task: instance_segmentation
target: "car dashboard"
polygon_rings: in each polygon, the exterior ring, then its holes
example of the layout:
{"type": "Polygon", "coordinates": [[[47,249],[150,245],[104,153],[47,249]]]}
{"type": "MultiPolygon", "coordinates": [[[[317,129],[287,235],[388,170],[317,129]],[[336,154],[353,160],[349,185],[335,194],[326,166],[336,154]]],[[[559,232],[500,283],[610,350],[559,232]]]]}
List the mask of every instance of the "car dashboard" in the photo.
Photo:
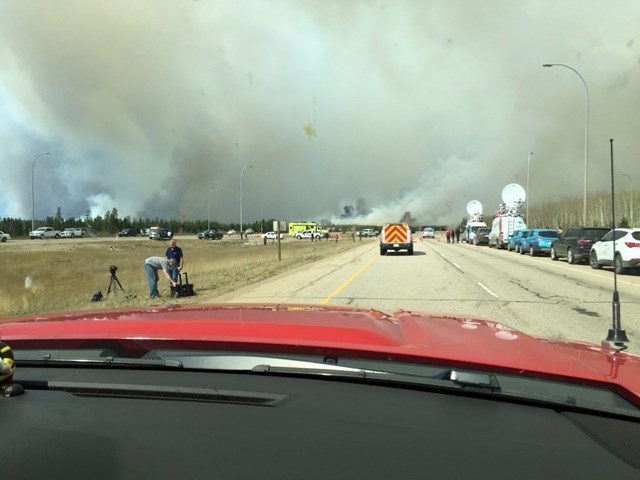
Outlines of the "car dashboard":
{"type": "Polygon", "coordinates": [[[192,369],[160,352],[154,352],[147,363],[39,362],[24,362],[16,372],[14,383],[24,387],[25,394],[0,398],[4,445],[0,454],[3,471],[15,478],[213,478],[480,478],[488,476],[495,478],[590,478],[614,474],[619,478],[639,478],[640,458],[637,447],[640,436],[640,421],[620,415],[597,415],[570,408],[550,408],[533,403],[505,401],[475,394],[473,388],[452,392],[424,385],[396,384],[355,375],[331,375],[331,369],[308,375],[294,369],[192,369]]]}

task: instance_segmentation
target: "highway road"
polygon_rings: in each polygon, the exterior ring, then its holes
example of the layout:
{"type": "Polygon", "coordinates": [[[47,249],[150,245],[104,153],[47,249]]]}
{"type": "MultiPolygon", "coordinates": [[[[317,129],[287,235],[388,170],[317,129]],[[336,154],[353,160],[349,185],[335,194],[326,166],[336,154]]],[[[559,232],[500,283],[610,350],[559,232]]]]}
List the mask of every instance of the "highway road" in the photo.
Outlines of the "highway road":
{"type": "MultiPolygon", "coordinates": [[[[220,297],[210,298],[209,302],[336,304],[372,308],[390,312],[400,309],[430,312],[444,312],[487,318],[530,334],[563,340],[579,340],[598,344],[604,339],[612,325],[612,306],[614,287],[614,276],[611,270],[595,270],[584,264],[570,265],[563,261],[553,261],[547,256],[532,256],[460,243],[450,244],[436,240],[416,241],[413,256],[402,253],[380,256],[377,240],[365,240],[362,246],[338,256],[309,265],[220,297]]],[[[617,285],[621,306],[621,324],[630,340],[628,352],[640,354],[640,275],[617,275],[617,285]]]]}

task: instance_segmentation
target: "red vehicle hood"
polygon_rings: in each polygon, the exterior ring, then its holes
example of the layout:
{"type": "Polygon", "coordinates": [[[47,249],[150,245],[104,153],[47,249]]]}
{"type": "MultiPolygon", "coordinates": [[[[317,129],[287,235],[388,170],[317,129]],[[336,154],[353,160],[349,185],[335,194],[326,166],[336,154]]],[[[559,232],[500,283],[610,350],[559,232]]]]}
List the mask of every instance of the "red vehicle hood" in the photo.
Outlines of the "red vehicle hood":
{"type": "Polygon", "coordinates": [[[15,349],[61,343],[71,346],[88,340],[155,344],[198,344],[197,349],[223,345],[259,350],[275,346],[281,351],[308,351],[390,359],[423,363],[436,363],[550,378],[560,377],[580,382],[602,382],[632,392],[636,403],[640,403],[640,357],[593,344],[545,340],[529,336],[502,324],[479,318],[407,311],[387,313],[376,310],[334,306],[306,305],[222,305],[171,306],[80,312],[4,319],[0,321],[0,339],[15,349]]]}

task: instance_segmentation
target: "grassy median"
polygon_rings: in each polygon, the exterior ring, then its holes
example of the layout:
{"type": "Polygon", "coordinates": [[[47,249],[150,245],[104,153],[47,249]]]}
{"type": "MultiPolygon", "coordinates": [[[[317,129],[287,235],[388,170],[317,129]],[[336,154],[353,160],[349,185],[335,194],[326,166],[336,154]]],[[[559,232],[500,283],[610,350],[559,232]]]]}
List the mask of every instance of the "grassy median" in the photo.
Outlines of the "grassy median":
{"type": "MultiPolygon", "coordinates": [[[[86,310],[149,304],[148,287],[142,264],[145,258],[154,255],[163,256],[168,242],[129,238],[116,240],[76,239],[53,241],[14,242],[2,245],[0,249],[0,267],[4,273],[3,286],[0,292],[0,316],[4,317],[51,312],[86,310]],[[123,289],[107,294],[111,282],[110,266],[117,267],[116,276],[123,289]],[[92,294],[102,291],[103,301],[91,302],[92,294]]],[[[269,242],[265,246],[260,238],[256,238],[245,242],[234,240],[213,241],[192,239],[178,239],[178,245],[184,250],[186,271],[190,283],[194,284],[197,296],[179,299],[192,302],[223,294],[249,284],[257,282],[288,270],[356,247],[362,243],[349,240],[315,242],[287,239],[281,243],[281,260],[279,260],[277,242],[269,242]]],[[[170,295],[169,283],[161,277],[159,284],[162,298],[152,301],[156,304],[176,303],[170,295]]]]}

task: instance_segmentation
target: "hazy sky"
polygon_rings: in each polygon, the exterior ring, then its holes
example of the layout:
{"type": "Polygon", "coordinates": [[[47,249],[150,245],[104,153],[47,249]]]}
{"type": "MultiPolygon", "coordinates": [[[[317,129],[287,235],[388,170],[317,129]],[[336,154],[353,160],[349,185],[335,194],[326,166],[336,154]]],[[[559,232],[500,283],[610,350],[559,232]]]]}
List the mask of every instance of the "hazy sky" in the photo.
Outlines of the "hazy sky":
{"type": "Polygon", "coordinates": [[[610,138],[614,139],[615,157],[619,189],[640,188],[640,0],[414,0],[357,1],[341,0],[0,0],[0,217],[32,218],[31,183],[34,170],[36,218],[53,215],[59,205],[65,217],[82,216],[88,208],[94,216],[117,207],[120,216],[204,219],[238,222],[242,171],[242,197],[244,222],[268,218],[311,220],[339,217],[348,205],[358,221],[369,225],[398,220],[407,210],[421,225],[460,221],[468,200],[481,201],[486,214],[496,210],[505,184],[527,184],[527,160],[531,151],[528,198],[532,207],[548,198],[581,197],[584,177],[585,89],[579,76],[566,67],[542,68],[543,63],[569,64],[583,76],[589,90],[589,192],[604,191],[610,185],[610,138]]]}

